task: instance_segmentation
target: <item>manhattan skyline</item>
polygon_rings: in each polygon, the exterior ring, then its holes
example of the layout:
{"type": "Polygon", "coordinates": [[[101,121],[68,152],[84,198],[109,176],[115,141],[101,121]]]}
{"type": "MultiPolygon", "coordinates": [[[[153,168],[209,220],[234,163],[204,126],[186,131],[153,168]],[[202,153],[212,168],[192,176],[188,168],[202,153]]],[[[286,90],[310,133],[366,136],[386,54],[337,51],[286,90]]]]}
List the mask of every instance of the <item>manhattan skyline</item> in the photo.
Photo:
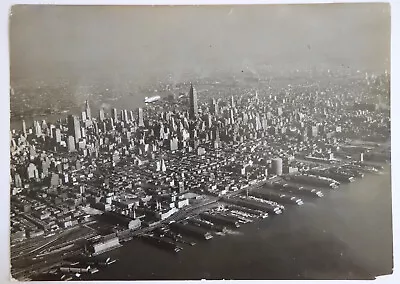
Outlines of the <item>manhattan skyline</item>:
{"type": "Polygon", "coordinates": [[[145,280],[246,279],[259,280],[370,279],[393,273],[393,258],[391,138],[390,4],[257,5],[229,6],[99,6],[13,5],[10,16],[10,71],[9,186],[10,276],[20,281],[73,280],[145,280]]]}

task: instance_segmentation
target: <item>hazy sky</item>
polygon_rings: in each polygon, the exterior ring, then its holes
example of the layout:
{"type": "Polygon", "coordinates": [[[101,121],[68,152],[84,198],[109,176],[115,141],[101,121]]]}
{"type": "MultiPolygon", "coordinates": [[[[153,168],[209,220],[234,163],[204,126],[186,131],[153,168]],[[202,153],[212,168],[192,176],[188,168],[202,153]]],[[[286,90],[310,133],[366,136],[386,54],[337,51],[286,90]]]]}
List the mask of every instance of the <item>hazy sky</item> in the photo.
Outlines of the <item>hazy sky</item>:
{"type": "Polygon", "coordinates": [[[270,65],[273,71],[287,68],[302,69],[308,66],[326,66],[333,69],[343,64],[355,69],[380,71],[389,68],[390,56],[390,6],[385,4],[325,4],[320,5],[209,6],[155,7],[121,6],[13,6],[10,21],[11,78],[39,78],[51,80],[58,77],[106,78],[113,74],[121,74],[139,82],[154,76],[165,76],[170,72],[178,82],[184,72],[195,72],[207,76],[217,70],[233,74],[243,70],[258,72],[262,66],[270,65]]]}

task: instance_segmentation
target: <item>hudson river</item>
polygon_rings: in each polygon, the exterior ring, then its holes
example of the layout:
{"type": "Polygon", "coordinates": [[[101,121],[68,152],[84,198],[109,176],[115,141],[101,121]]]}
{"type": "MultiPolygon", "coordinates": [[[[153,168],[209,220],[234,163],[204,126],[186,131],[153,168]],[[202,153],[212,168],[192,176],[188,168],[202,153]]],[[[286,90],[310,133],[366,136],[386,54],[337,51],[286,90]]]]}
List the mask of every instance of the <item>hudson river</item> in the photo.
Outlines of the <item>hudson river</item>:
{"type": "Polygon", "coordinates": [[[392,229],[390,167],[386,165],[384,175],[367,174],[363,179],[359,179],[350,184],[342,185],[339,190],[333,191],[326,190],[324,198],[309,200],[301,207],[289,206],[283,215],[257,220],[251,224],[243,225],[234,234],[223,236],[216,236],[210,241],[199,241],[194,247],[186,246],[179,254],[173,254],[136,240],[126,243],[123,247],[109,253],[112,258],[117,258],[118,262],[90,277],[97,280],[125,280],[224,279],[367,279],[379,275],[391,273],[393,264],[392,257],[392,229]]]}

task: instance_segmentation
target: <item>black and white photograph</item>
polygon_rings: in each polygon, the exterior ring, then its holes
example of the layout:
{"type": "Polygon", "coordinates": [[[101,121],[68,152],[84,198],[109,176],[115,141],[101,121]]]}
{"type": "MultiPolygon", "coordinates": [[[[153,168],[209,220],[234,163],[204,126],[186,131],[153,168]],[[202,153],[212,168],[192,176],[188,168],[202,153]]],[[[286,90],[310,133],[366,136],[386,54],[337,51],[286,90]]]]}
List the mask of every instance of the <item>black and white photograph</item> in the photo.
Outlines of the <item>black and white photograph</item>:
{"type": "Polygon", "coordinates": [[[66,281],[209,280],[370,280],[393,273],[393,238],[391,152],[391,5],[387,3],[336,3],[332,4],[217,5],[80,5],[20,4],[10,7],[8,24],[10,128],[6,139],[9,155],[9,191],[9,220],[9,278],[18,281],[66,281]]]}

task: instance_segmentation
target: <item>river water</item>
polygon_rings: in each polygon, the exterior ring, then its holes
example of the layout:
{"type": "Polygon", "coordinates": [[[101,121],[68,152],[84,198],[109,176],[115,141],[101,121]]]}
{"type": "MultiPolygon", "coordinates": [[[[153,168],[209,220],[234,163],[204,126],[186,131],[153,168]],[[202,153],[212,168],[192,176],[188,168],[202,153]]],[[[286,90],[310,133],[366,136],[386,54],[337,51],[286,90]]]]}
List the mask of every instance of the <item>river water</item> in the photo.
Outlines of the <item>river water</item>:
{"type": "Polygon", "coordinates": [[[390,167],[387,165],[383,175],[368,175],[350,184],[342,185],[338,191],[325,191],[325,197],[308,201],[301,207],[289,206],[284,214],[257,221],[251,224],[242,225],[236,232],[226,236],[217,236],[209,241],[199,242],[193,247],[186,246],[176,255],[136,240],[127,243],[122,247],[107,254],[119,261],[91,276],[93,280],[127,280],[240,279],[369,279],[379,275],[391,273],[393,265],[392,255],[392,225],[390,167]]]}

